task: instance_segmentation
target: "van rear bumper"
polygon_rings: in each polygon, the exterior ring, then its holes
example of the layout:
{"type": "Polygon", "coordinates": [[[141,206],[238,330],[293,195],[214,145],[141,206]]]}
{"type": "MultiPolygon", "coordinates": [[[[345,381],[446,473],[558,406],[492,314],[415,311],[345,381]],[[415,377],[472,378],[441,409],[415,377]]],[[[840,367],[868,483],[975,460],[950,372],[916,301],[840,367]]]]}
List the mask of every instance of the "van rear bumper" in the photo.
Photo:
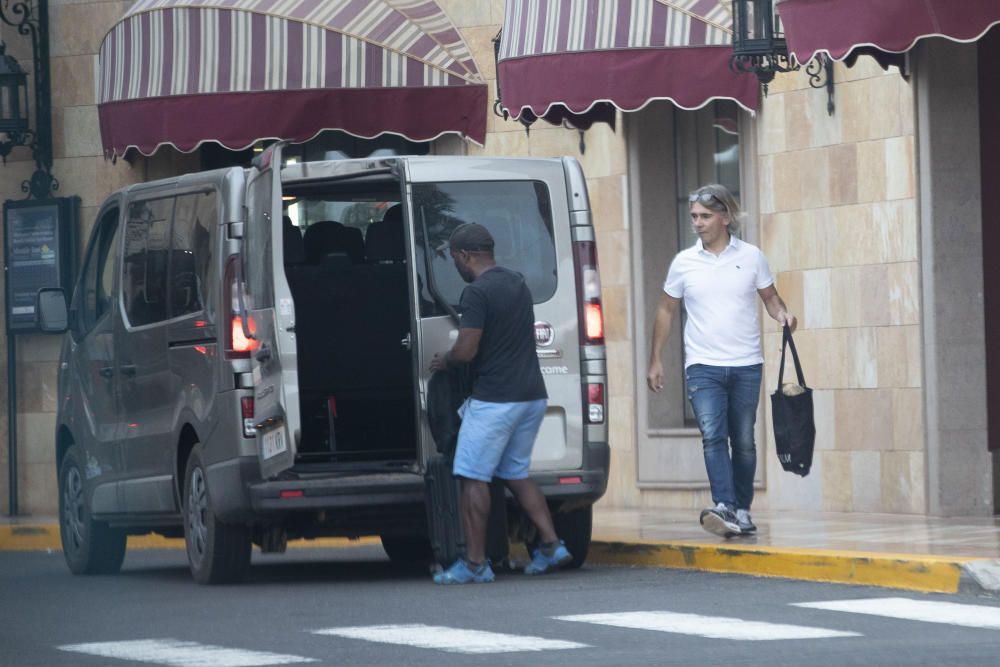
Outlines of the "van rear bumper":
{"type": "Polygon", "coordinates": [[[376,475],[343,476],[290,480],[264,481],[249,486],[250,503],[255,512],[283,512],[307,510],[337,509],[395,505],[419,504],[424,502],[424,479],[422,475],[411,473],[384,473],[376,475]]]}
{"type": "Polygon", "coordinates": [[[540,487],[547,500],[555,504],[569,506],[573,508],[593,503],[603,496],[607,489],[609,472],[610,450],[608,442],[586,443],[584,455],[584,465],[582,469],[559,471],[548,471],[532,473],[531,477],[540,487]]]}

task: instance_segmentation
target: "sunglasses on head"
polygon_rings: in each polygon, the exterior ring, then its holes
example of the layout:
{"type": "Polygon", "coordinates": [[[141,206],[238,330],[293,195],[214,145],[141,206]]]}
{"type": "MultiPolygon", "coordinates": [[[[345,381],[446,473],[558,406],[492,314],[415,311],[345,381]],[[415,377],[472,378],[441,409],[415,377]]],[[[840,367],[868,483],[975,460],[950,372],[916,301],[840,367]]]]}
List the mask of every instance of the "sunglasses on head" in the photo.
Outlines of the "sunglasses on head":
{"type": "Polygon", "coordinates": [[[703,204],[708,204],[714,202],[725,207],[725,204],[720,199],[710,192],[705,192],[697,193],[697,192],[689,195],[689,203],[699,202],[703,204]]]}

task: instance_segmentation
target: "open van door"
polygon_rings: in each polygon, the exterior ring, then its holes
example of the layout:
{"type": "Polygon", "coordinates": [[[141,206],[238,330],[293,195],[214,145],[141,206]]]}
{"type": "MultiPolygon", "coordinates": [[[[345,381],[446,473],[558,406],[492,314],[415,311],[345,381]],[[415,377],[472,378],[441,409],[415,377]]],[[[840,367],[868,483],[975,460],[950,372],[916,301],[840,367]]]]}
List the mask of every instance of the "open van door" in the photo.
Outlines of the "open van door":
{"type": "Polygon", "coordinates": [[[248,181],[248,214],[240,265],[245,294],[244,303],[240,305],[245,335],[255,342],[251,353],[254,393],[254,419],[257,430],[258,454],[262,477],[268,479],[293,466],[301,430],[300,425],[294,307],[283,264],[281,157],[283,143],[278,142],[254,159],[248,181]]]}

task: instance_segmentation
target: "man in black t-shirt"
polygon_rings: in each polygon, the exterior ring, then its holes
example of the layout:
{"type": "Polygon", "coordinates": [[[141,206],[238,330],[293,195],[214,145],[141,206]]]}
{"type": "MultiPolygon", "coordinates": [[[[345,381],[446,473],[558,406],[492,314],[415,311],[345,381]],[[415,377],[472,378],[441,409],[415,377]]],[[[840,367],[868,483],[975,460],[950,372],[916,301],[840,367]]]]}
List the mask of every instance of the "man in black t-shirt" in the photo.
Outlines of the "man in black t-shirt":
{"type": "Polygon", "coordinates": [[[456,228],[449,239],[450,253],[460,275],[468,284],[461,297],[461,316],[458,338],[450,351],[431,360],[430,370],[445,370],[449,365],[472,363],[473,391],[461,410],[463,419],[458,439],[453,471],[462,481],[460,511],[467,544],[466,556],[433,577],[438,584],[483,583],[494,580],[493,572],[485,556],[486,527],[490,509],[489,483],[494,476],[503,479],[538,530],[541,541],[524,573],[542,575],[570,562],[573,558],[557,536],[544,495],[528,475],[533,445],[546,410],[547,394],[535,351],[533,300],[522,275],[496,265],[493,253],[494,241],[484,226],[469,222],[456,228]]]}

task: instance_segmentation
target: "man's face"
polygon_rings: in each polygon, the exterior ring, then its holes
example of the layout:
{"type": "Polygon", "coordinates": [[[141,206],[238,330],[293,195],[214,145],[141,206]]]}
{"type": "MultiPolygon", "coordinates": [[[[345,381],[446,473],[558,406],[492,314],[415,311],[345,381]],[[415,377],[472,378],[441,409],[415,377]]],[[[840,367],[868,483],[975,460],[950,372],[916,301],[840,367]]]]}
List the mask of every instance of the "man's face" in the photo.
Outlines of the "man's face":
{"type": "Polygon", "coordinates": [[[470,283],[475,279],[475,275],[469,266],[470,253],[468,251],[451,249],[450,253],[458,272],[465,282],[470,283]]]}
{"type": "Polygon", "coordinates": [[[699,236],[704,246],[708,246],[726,236],[729,219],[728,215],[714,211],[706,207],[699,202],[693,202],[690,207],[690,213],[693,231],[699,236]]]}

